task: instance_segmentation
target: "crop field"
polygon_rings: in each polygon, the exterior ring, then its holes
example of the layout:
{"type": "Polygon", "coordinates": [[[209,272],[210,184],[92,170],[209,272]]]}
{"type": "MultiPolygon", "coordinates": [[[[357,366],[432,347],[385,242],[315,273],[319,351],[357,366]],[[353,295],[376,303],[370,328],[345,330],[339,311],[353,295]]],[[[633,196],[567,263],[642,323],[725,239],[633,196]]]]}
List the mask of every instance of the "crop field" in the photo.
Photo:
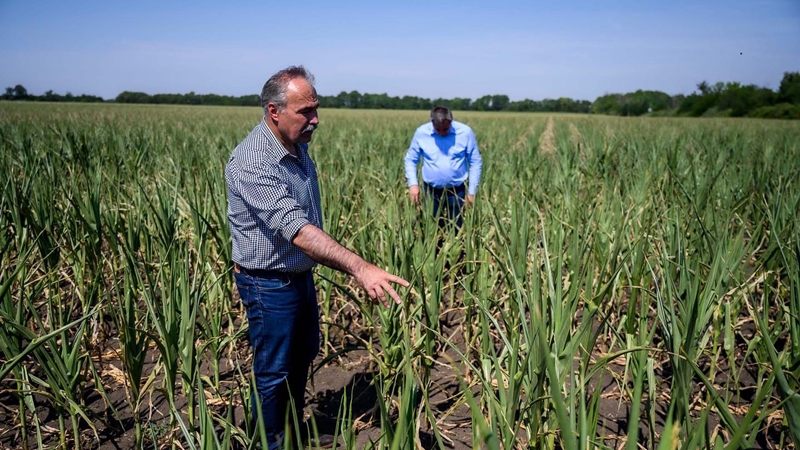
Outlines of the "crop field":
{"type": "MultiPolygon", "coordinates": [[[[402,160],[415,127],[427,120],[427,112],[320,110],[321,125],[309,147],[320,176],[325,230],[349,248],[413,284],[400,292],[405,302],[388,308],[371,304],[349,277],[322,266],[315,269],[323,344],[308,385],[305,417],[287,417],[287,422],[307,420],[314,432],[336,434],[341,448],[412,449],[798,449],[800,445],[800,123],[749,119],[614,118],[601,116],[455,112],[455,119],[473,126],[484,160],[482,184],[460,235],[447,235],[437,255],[437,227],[428,205],[416,209],[407,198],[402,160]]],[[[233,281],[224,171],[230,152],[262,117],[258,108],[121,105],[34,104],[0,103],[0,284],[0,448],[206,449],[257,448],[263,440],[250,418],[250,360],[246,318],[233,281]]]]}

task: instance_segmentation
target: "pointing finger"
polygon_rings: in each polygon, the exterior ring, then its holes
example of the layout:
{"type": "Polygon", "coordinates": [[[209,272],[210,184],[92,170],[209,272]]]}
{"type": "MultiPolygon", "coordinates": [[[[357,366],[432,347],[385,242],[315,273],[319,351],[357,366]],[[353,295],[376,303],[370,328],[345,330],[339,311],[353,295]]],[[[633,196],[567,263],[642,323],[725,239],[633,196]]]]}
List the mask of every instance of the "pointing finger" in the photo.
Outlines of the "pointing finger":
{"type": "Polygon", "coordinates": [[[396,304],[400,305],[402,302],[400,297],[394,289],[388,283],[385,285],[385,289],[394,300],[396,304]]]}
{"type": "Polygon", "coordinates": [[[390,274],[389,275],[388,280],[392,282],[394,282],[401,285],[405,287],[409,287],[410,283],[404,279],[394,275],[390,274]]]}

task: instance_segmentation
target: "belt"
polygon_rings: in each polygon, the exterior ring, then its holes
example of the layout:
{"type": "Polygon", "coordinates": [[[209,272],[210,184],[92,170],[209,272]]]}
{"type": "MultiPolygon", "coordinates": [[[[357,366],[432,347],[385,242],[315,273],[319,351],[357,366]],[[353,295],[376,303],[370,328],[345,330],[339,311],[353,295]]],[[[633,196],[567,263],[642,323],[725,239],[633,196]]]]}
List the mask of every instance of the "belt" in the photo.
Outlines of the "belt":
{"type": "Polygon", "coordinates": [[[445,187],[436,187],[429,184],[425,182],[425,189],[433,192],[438,195],[443,194],[445,191],[449,191],[459,193],[465,191],[465,184],[463,183],[455,186],[445,187]]]}
{"type": "Polygon", "coordinates": [[[310,271],[296,272],[290,272],[274,270],[256,269],[248,269],[241,266],[237,263],[234,263],[234,272],[241,273],[255,277],[262,278],[271,278],[283,276],[288,276],[292,277],[296,276],[303,275],[310,271]]]}

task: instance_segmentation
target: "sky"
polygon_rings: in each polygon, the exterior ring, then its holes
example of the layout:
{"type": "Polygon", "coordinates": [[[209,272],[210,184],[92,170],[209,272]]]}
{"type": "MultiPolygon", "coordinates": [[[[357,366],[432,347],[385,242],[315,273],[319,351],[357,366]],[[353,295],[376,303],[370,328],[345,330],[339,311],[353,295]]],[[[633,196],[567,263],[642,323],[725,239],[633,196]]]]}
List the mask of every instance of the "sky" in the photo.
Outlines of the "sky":
{"type": "Polygon", "coordinates": [[[315,75],[318,94],[335,95],[342,91],[432,98],[476,98],[486,95],[507,95],[513,100],[567,97],[589,101],[608,93],[623,93],[640,89],[664,91],[672,95],[693,93],[698,82],[734,81],[777,89],[784,72],[800,70],[800,0],[671,0],[517,1],[495,0],[360,2],[342,0],[293,2],[247,1],[154,1],[118,2],[100,1],[0,0],[0,89],[21,84],[34,96],[50,90],[60,94],[90,94],[112,99],[121,92],[221,94],[237,96],[257,94],[271,73],[291,65],[303,65],[315,75]]]}

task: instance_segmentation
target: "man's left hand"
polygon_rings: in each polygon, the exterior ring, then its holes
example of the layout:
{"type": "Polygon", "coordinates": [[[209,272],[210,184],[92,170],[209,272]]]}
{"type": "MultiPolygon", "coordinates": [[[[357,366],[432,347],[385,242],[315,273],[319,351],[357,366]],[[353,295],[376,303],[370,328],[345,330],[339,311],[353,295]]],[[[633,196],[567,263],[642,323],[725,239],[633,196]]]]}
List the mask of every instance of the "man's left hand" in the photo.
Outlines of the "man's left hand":
{"type": "Polygon", "coordinates": [[[466,194],[466,199],[467,205],[471,205],[470,206],[474,204],[475,195],[466,194]]]}
{"type": "Polygon", "coordinates": [[[393,288],[390,283],[395,283],[405,287],[410,286],[409,282],[378,267],[370,263],[364,261],[353,274],[357,281],[364,289],[372,301],[376,302],[380,301],[386,308],[390,307],[388,296],[398,305],[402,303],[401,298],[393,288]]]}

